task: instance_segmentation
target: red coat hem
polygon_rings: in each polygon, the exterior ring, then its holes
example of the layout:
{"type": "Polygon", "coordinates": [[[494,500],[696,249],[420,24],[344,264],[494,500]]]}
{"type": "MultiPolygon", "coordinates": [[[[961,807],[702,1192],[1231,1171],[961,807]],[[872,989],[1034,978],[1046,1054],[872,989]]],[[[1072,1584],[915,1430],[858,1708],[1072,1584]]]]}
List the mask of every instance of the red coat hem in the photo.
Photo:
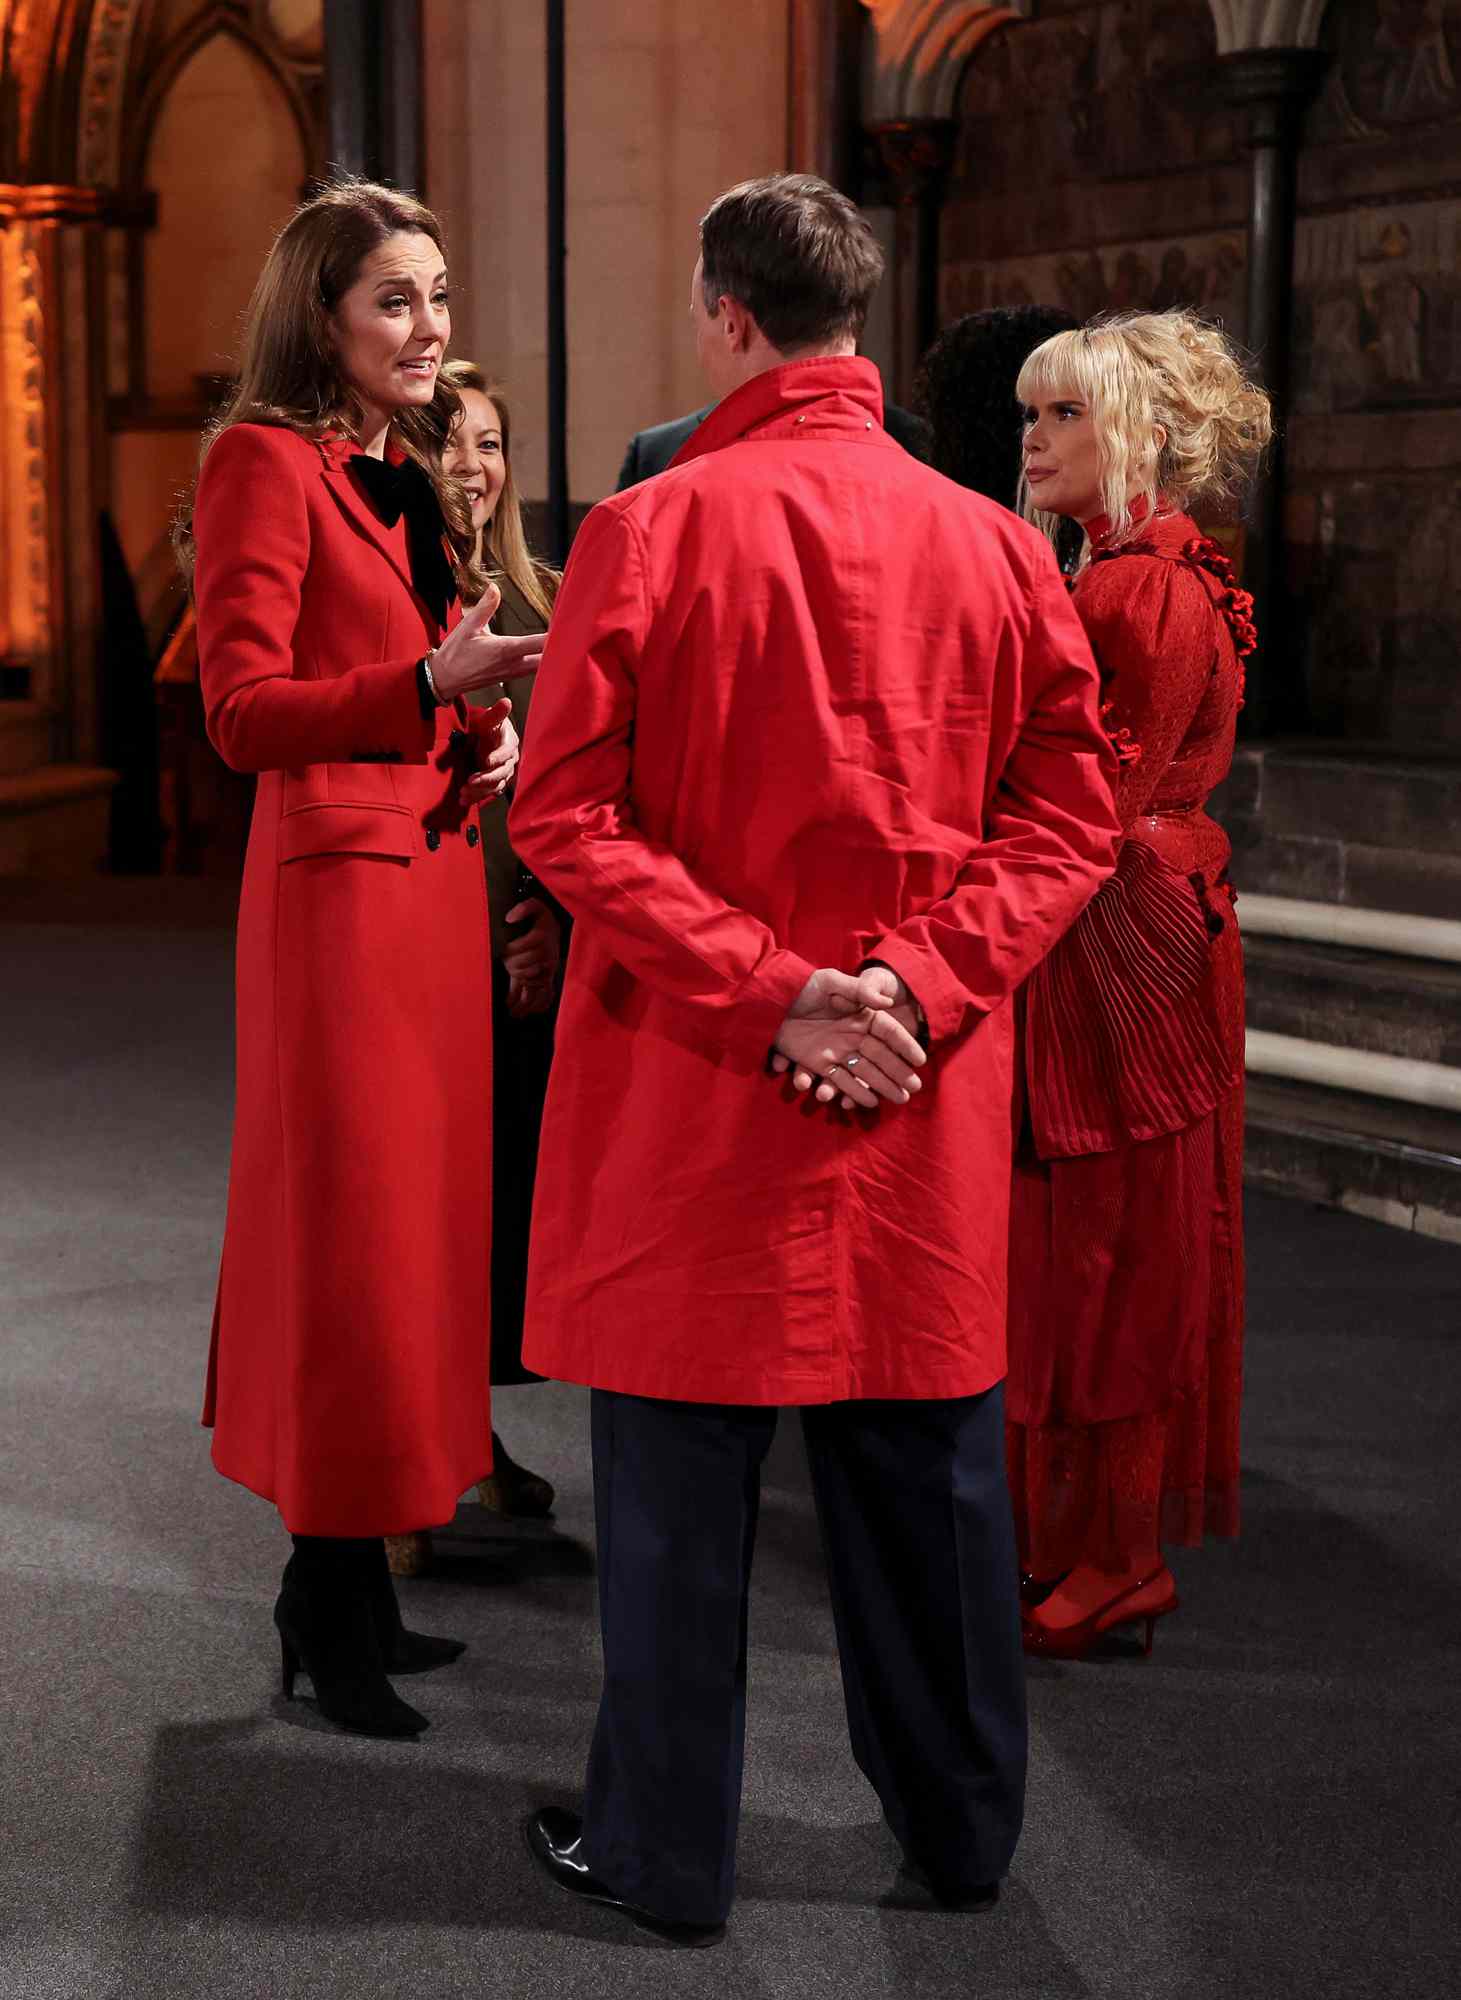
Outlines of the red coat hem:
{"type": "Polygon", "coordinates": [[[311,1507],[301,1513],[292,1503],[287,1507],[265,1481],[250,1476],[221,1462],[216,1442],[210,1455],[216,1471],[226,1479],[275,1507],[289,1533],[314,1536],[362,1538],[400,1535],[446,1526],[452,1520],[460,1497],[492,1470],[490,1450],[481,1469],[463,1477],[449,1501],[438,1499],[414,1507],[384,1510],[377,1516],[366,1516],[351,1508],[337,1514],[327,1508],[311,1507]]]}
{"type": "Polygon", "coordinates": [[[850,1401],[943,1401],[981,1394],[1005,1379],[1006,1367],[1003,1358],[997,1368],[971,1363],[967,1368],[920,1372],[916,1386],[902,1371],[828,1375],[773,1374],[750,1393],[742,1377],[729,1377],[718,1383],[703,1374],[688,1388],[681,1372],[565,1363],[557,1367],[542,1353],[525,1345],[524,1362],[537,1373],[579,1386],[660,1401],[764,1407],[803,1407],[850,1401]]]}

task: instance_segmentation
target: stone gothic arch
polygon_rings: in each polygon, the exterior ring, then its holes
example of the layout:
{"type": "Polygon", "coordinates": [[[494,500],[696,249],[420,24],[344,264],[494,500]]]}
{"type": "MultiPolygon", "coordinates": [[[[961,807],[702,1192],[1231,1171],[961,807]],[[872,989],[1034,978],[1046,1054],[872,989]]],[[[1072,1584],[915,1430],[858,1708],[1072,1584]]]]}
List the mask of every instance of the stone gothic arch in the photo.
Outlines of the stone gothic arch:
{"type": "MultiPolygon", "coordinates": [[[[146,402],[142,365],[142,247],[156,211],[143,175],[153,119],[189,58],[215,34],[230,35],[262,63],[287,103],[308,175],[323,166],[325,143],[320,31],[299,34],[300,7],[282,8],[279,0],[202,0],[185,8],[148,0],[0,0],[0,872],[53,872],[94,865],[103,849],[112,776],[101,767],[103,631],[99,601],[96,520],[113,503],[118,436],[146,402]]],[[[202,414],[191,406],[168,416],[180,447],[202,414]]]]}
{"type": "Polygon", "coordinates": [[[1003,25],[1030,17],[1034,0],[882,0],[861,0],[871,17],[865,46],[864,121],[869,125],[912,119],[950,119],[953,115],[962,76],[985,39],[1003,25]]]}
{"type": "Polygon", "coordinates": [[[122,180],[123,109],[134,34],[144,0],[97,0],[86,41],[81,83],[79,149],[77,180],[85,186],[118,187],[122,180]]]}

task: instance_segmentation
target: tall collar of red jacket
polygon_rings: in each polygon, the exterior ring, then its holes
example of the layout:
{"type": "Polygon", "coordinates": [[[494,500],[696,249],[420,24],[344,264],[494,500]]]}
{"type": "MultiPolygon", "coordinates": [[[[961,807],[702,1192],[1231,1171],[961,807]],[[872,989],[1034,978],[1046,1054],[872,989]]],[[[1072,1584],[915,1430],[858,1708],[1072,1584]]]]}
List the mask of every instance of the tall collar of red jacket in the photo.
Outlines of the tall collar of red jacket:
{"type": "MultiPolygon", "coordinates": [[[[1148,523],[1149,517],[1152,529],[1158,529],[1164,521],[1176,517],[1177,510],[1172,507],[1165,494],[1158,494],[1155,512],[1144,495],[1136,496],[1130,507],[1131,532],[1148,523]]],[[[1114,531],[1109,516],[1102,514],[1082,524],[1094,552],[1109,546],[1114,531]]]]}
{"type": "Polygon", "coordinates": [[[866,431],[871,425],[880,429],[883,415],[883,392],[880,374],[872,362],[856,356],[821,357],[784,362],[750,379],[719,403],[684,443],[670,463],[677,467],[757,432],[804,423],[809,427],[866,431]]]}

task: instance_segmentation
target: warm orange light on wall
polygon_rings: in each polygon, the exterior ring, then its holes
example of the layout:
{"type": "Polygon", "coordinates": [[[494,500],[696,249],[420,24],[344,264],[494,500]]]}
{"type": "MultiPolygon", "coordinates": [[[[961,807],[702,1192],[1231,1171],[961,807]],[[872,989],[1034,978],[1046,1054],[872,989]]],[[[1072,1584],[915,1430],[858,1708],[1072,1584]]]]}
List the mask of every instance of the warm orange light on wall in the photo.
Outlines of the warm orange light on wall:
{"type": "Polygon", "coordinates": [[[882,115],[949,115],[958,78],[984,39],[1006,23],[1028,17],[1029,0],[1017,5],[1000,5],[994,0],[860,0],[872,17],[875,40],[873,104],[863,106],[876,119],[882,115]]]}

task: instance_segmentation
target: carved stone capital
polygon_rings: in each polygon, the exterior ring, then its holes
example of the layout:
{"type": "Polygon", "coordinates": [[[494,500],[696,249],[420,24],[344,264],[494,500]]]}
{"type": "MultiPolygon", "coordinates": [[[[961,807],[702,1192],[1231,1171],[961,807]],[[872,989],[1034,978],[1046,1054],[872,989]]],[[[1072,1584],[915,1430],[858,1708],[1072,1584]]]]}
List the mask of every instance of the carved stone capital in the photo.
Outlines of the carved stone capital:
{"type": "Polygon", "coordinates": [[[1224,56],[1255,50],[1314,50],[1317,46],[1328,0],[1208,0],[1216,24],[1219,55],[1224,56]]]}
{"type": "Polygon", "coordinates": [[[1303,113],[1317,92],[1330,60],[1325,51],[1310,48],[1286,47],[1241,51],[1220,57],[1218,66],[1228,100],[1246,112],[1246,140],[1250,147],[1296,146],[1303,113]]]}
{"type": "Polygon", "coordinates": [[[52,184],[0,184],[0,225],[6,226],[19,221],[35,223],[48,222],[75,223],[101,220],[105,206],[101,192],[94,188],[52,184]]]}

